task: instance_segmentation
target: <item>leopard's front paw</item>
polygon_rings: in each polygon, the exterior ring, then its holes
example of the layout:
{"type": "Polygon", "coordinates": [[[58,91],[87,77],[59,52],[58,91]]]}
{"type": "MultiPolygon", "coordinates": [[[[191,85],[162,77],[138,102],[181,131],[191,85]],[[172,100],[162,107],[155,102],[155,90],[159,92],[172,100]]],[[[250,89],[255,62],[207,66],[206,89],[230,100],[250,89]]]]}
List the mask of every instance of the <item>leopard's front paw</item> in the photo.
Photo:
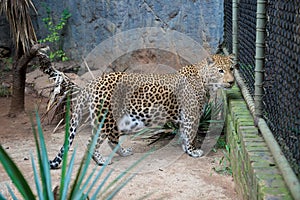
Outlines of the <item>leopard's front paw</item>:
{"type": "Polygon", "coordinates": [[[109,158],[104,157],[97,151],[96,150],[93,154],[93,157],[92,157],[95,162],[99,165],[101,166],[103,165],[107,165],[105,164],[109,165],[112,164],[111,158],[110,160],[108,160],[109,158]]]}
{"type": "Polygon", "coordinates": [[[203,154],[204,153],[203,150],[199,149],[188,149],[183,147],[183,149],[186,153],[192,157],[197,158],[197,157],[201,157],[203,154]]]}
{"type": "Polygon", "coordinates": [[[124,157],[129,156],[133,154],[133,149],[131,147],[127,148],[121,148],[123,147],[119,148],[117,152],[119,155],[124,157]]]}
{"type": "Polygon", "coordinates": [[[188,152],[189,155],[196,158],[197,157],[201,157],[202,156],[204,152],[200,149],[196,149],[194,150],[190,150],[192,151],[188,152]]]}
{"type": "Polygon", "coordinates": [[[115,152],[118,154],[123,157],[129,156],[133,154],[133,148],[129,147],[128,148],[124,148],[120,146],[119,147],[115,144],[113,144],[113,143],[109,141],[108,143],[112,150],[115,150],[113,149],[117,148],[119,149],[115,152]]]}

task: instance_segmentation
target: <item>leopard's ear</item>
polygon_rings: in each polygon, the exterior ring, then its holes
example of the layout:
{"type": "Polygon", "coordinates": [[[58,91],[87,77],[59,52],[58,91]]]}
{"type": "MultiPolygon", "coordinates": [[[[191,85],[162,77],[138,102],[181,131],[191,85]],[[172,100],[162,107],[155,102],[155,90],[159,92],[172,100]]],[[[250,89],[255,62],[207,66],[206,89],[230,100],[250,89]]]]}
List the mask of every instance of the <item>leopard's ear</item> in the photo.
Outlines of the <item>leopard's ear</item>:
{"type": "Polygon", "coordinates": [[[227,56],[233,63],[234,57],[235,59],[235,54],[230,54],[227,56]]]}
{"type": "Polygon", "coordinates": [[[209,65],[213,64],[215,60],[214,55],[210,56],[206,58],[207,65],[209,65]]]}
{"type": "MultiPolygon", "coordinates": [[[[228,57],[232,63],[233,65],[234,63],[235,54],[231,54],[229,55],[228,56],[228,57]]],[[[235,69],[239,69],[239,64],[237,63],[233,66],[235,69]]]]}

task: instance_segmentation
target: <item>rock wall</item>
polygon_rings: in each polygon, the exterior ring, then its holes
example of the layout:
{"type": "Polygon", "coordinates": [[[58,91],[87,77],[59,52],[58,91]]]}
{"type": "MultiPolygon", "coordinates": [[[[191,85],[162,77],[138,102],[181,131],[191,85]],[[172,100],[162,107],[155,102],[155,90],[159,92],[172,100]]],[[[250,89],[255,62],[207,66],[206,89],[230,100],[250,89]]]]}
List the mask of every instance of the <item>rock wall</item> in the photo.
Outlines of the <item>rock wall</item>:
{"type": "MultiPolygon", "coordinates": [[[[9,52],[8,54],[4,54],[4,56],[2,52],[5,50],[8,50],[12,48],[12,42],[10,38],[10,32],[8,31],[9,29],[9,25],[5,17],[4,16],[0,16],[0,60],[3,57],[9,56],[9,52]]],[[[1,67],[1,63],[0,65],[1,67]]]]}
{"type": "MultiPolygon", "coordinates": [[[[128,30],[145,27],[161,27],[165,30],[175,30],[185,34],[193,39],[211,52],[215,52],[218,46],[223,40],[223,0],[183,0],[179,1],[157,0],[145,0],[141,1],[129,0],[101,0],[97,1],[77,0],[67,0],[63,1],[57,0],[46,0],[42,2],[38,0],[32,0],[38,10],[38,14],[33,14],[33,21],[34,21],[38,37],[41,38],[47,34],[44,24],[42,19],[46,17],[46,7],[51,11],[51,15],[55,20],[59,19],[61,14],[64,9],[68,9],[72,15],[68,22],[65,30],[63,31],[61,45],[69,57],[78,60],[85,56],[98,44],[116,34],[128,30]]],[[[0,26],[0,33],[3,32],[3,26],[0,26]]]]}

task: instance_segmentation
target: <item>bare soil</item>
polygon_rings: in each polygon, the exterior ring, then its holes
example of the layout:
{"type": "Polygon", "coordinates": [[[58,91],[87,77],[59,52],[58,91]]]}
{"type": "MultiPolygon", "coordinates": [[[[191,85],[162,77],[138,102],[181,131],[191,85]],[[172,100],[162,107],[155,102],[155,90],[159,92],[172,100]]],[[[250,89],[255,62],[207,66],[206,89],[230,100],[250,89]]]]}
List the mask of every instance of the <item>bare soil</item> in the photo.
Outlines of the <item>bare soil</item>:
{"type": "MultiPolygon", "coordinates": [[[[134,169],[130,172],[137,174],[119,193],[115,199],[138,199],[148,194],[152,194],[145,199],[205,199],[209,200],[222,199],[238,199],[234,186],[233,177],[226,175],[222,175],[215,172],[212,168],[217,166],[219,161],[223,155],[220,151],[216,153],[211,153],[204,157],[196,159],[182,153],[180,146],[174,142],[168,144],[157,150],[148,158],[147,158],[134,169]]],[[[36,152],[29,115],[37,106],[39,109],[39,113],[44,113],[46,102],[45,98],[36,97],[31,94],[26,96],[26,113],[20,115],[15,118],[7,118],[10,101],[10,97],[4,97],[0,98],[0,143],[17,164],[33,188],[35,188],[30,158],[31,153],[36,156],[36,152]]],[[[134,155],[127,157],[114,156],[113,162],[106,170],[114,169],[112,178],[117,176],[121,172],[142,156],[144,152],[147,152],[147,145],[138,141],[131,142],[137,151],[134,155]]],[[[43,126],[44,134],[48,150],[48,154],[50,158],[54,157],[63,142],[64,133],[63,129],[53,133],[54,125],[48,125],[46,120],[43,126]]],[[[90,129],[84,129],[79,133],[74,146],[77,146],[77,152],[76,167],[78,167],[81,159],[86,149],[85,145],[90,133],[90,129]]],[[[7,197],[6,183],[13,185],[2,166],[0,166],[0,191],[7,197]]],[[[51,170],[53,187],[59,183],[60,179],[60,170],[51,170]]],[[[105,154],[109,155],[110,149],[107,145],[103,145],[102,150],[105,154]]],[[[93,168],[94,162],[90,167],[93,168]]]]}
{"type": "MultiPolygon", "coordinates": [[[[208,200],[225,199],[223,200],[238,199],[235,189],[232,176],[215,173],[214,167],[219,167],[219,160],[223,157],[222,149],[215,153],[212,152],[205,156],[200,158],[193,158],[183,153],[176,137],[170,141],[164,141],[148,147],[148,140],[131,139],[125,136],[124,146],[133,146],[135,154],[128,157],[121,157],[116,154],[113,158],[113,163],[104,170],[106,174],[113,169],[112,177],[107,181],[109,183],[122,172],[151,149],[155,148],[152,154],[147,157],[142,161],[136,167],[130,171],[130,175],[135,174],[134,178],[118,193],[115,199],[139,199],[147,195],[146,199],[166,199],[177,200],[186,199],[195,200],[199,199],[208,200]]],[[[39,96],[42,92],[44,94],[48,92],[39,90],[49,83],[46,78],[40,77],[42,75],[33,73],[33,75],[27,75],[27,81],[30,86],[33,81],[36,88],[37,92],[31,90],[27,86],[25,102],[26,112],[14,118],[8,118],[8,114],[11,97],[0,97],[0,143],[18,166],[35,193],[36,191],[30,157],[32,153],[37,163],[36,151],[30,118],[31,114],[35,120],[34,111],[37,110],[41,117],[45,113],[47,98],[39,96]]],[[[49,158],[54,158],[63,143],[64,135],[64,130],[61,128],[54,132],[55,125],[49,123],[48,117],[43,120],[43,130],[49,158]]],[[[76,148],[75,170],[74,175],[78,168],[85,151],[87,142],[90,136],[91,128],[82,128],[76,138],[73,147],[76,148]]],[[[6,184],[13,186],[13,185],[1,164],[0,167],[0,192],[8,199],[12,199],[7,191],[6,184]]],[[[61,171],[59,170],[51,170],[52,188],[59,184],[61,171]]],[[[8,74],[1,74],[0,81],[1,84],[11,82],[11,76],[8,74]]],[[[110,155],[111,150],[106,143],[101,146],[101,152],[106,156],[110,155]]],[[[90,173],[94,167],[101,168],[92,162],[88,173],[90,173]]],[[[99,184],[100,184],[104,176],[99,178],[99,184]]]]}

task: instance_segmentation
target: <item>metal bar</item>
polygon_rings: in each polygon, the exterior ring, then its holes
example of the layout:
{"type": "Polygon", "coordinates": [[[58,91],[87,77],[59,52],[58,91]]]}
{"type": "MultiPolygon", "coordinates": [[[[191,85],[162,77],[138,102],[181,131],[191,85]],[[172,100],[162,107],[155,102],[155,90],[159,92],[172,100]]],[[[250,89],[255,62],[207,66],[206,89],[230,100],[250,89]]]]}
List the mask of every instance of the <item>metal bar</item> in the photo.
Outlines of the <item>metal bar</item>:
{"type": "Polygon", "coordinates": [[[255,108],[254,101],[244,81],[243,80],[243,79],[238,70],[235,70],[234,74],[235,78],[236,81],[239,87],[244,98],[252,116],[255,116],[255,108]]]}
{"type": "MultiPolygon", "coordinates": [[[[266,121],[262,118],[257,118],[258,122],[257,124],[260,131],[270,150],[278,167],[279,168],[288,187],[294,199],[300,199],[300,183],[297,177],[290,166],[289,163],[280,148],[271,131],[267,125],[266,121]]],[[[254,106],[254,101],[248,90],[246,85],[241,77],[240,73],[236,70],[234,76],[235,74],[236,81],[241,90],[243,96],[251,113],[254,119],[255,114],[254,110],[255,104],[254,106]]]]}
{"type": "Polygon", "coordinates": [[[265,120],[259,117],[258,122],[258,127],[262,134],[274,158],[279,168],[288,187],[294,199],[300,199],[300,183],[292,169],[289,164],[289,163],[286,158],[282,152],[280,147],[274,137],[265,120]]]}
{"type": "Polygon", "coordinates": [[[257,125],[263,136],[279,168],[283,175],[285,181],[289,188],[292,195],[295,199],[300,199],[300,183],[281,150],[266,122],[263,118],[263,105],[262,101],[263,93],[264,69],[265,59],[265,47],[266,27],[267,17],[266,12],[267,0],[257,0],[256,27],[256,44],[255,67],[255,87],[254,98],[255,114],[254,118],[257,123],[257,125]]]}
{"type": "MultiPolygon", "coordinates": [[[[265,47],[266,27],[266,23],[267,19],[266,14],[266,7],[267,1],[265,0],[257,0],[257,4],[256,23],[256,45],[255,66],[255,89],[254,94],[255,114],[255,118],[260,118],[262,117],[263,108],[262,104],[263,90],[264,72],[265,52],[265,47]]],[[[257,121],[256,119],[254,120],[257,121]]]]}
{"type": "MultiPolygon", "coordinates": [[[[240,88],[243,96],[251,113],[253,117],[257,123],[259,129],[271,152],[273,156],[278,167],[283,175],[283,177],[294,199],[300,199],[300,183],[297,177],[293,171],[284,155],[281,150],[271,131],[267,125],[266,121],[262,117],[262,106],[263,86],[265,54],[266,18],[266,8],[267,0],[257,0],[257,16],[256,35],[255,76],[255,89],[254,100],[248,90],[238,70],[235,70],[235,75],[236,81],[240,88]]],[[[239,0],[232,0],[232,22],[233,52],[235,56],[234,64],[238,64],[238,6],[239,0]]]]}
{"type": "Polygon", "coordinates": [[[234,55],[234,65],[235,67],[238,63],[238,1],[240,0],[233,0],[232,3],[232,51],[234,55]]]}

